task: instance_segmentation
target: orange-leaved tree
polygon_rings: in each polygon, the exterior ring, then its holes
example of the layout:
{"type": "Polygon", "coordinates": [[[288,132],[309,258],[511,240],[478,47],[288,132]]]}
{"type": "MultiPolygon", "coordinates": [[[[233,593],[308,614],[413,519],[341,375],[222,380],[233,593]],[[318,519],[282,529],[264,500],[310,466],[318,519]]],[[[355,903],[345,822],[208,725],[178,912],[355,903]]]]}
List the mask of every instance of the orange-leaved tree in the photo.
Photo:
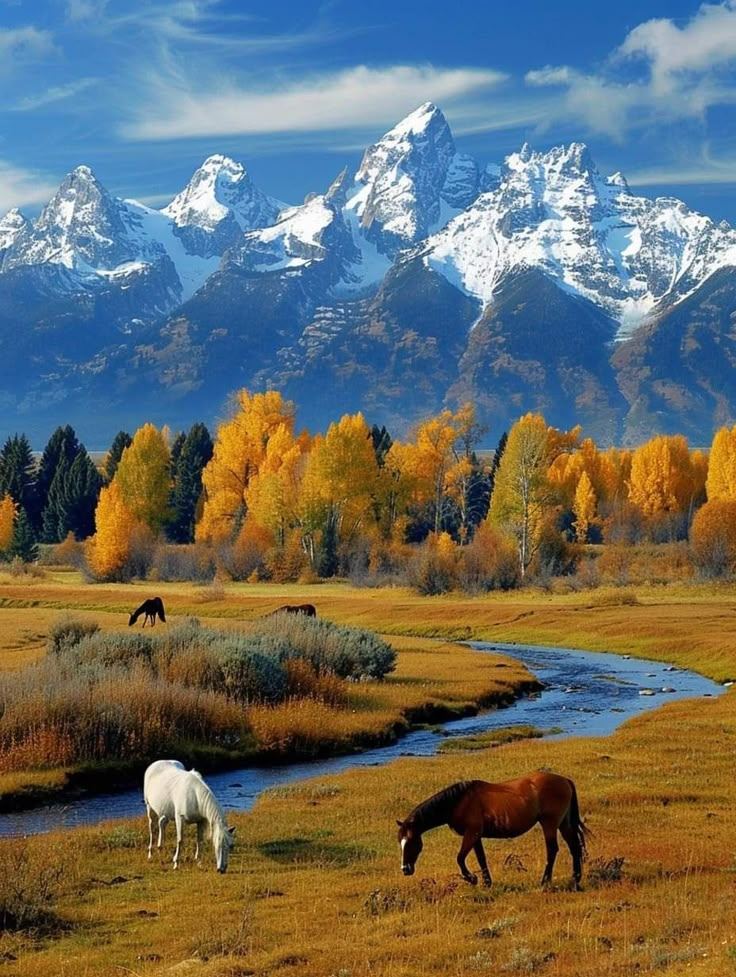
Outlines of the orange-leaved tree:
{"type": "Polygon", "coordinates": [[[726,427],[719,429],[714,436],[709,455],[706,486],[707,497],[709,501],[721,499],[736,499],[736,426],[730,429],[726,427]]]}
{"type": "Polygon", "coordinates": [[[579,479],[574,498],[573,507],[575,532],[577,541],[583,543],[587,542],[588,534],[596,512],[596,495],[590,478],[587,472],[583,471],[579,479]]]}
{"type": "Polygon", "coordinates": [[[102,488],[95,514],[96,533],[86,542],[85,551],[89,567],[98,579],[115,579],[124,575],[131,551],[131,540],[138,523],[126,503],[116,477],[108,486],[102,488]]]}
{"type": "Polygon", "coordinates": [[[9,494],[5,494],[0,501],[0,553],[6,553],[9,549],[12,542],[13,538],[17,509],[17,505],[9,494]]]}

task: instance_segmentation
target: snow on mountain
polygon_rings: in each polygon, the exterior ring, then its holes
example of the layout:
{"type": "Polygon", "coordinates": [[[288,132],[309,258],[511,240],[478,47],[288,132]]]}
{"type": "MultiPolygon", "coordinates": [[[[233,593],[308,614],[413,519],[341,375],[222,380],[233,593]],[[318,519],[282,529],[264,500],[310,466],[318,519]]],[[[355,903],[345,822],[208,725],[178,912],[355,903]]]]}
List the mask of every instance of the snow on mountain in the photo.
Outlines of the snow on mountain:
{"type": "Polygon", "coordinates": [[[389,255],[422,239],[445,222],[458,209],[468,205],[477,194],[479,181],[478,166],[471,157],[457,153],[452,135],[444,115],[436,106],[428,102],[419,107],[366,151],[355,177],[355,187],[347,206],[358,216],[362,233],[384,253],[389,255]]]}
{"type": "Polygon", "coordinates": [[[226,249],[234,244],[243,232],[273,224],[285,205],[268,196],[252,183],[243,165],[223,155],[212,155],[198,168],[185,188],[163,209],[162,213],[173,220],[189,251],[208,256],[216,253],[222,255],[226,249]]]}
{"type": "Polygon", "coordinates": [[[566,290],[591,300],[619,322],[618,339],[624,339],[656,309],[675,304],[701,284],[716,268],[736,265],[736,231],[690,210],[683,202],[669,198],[649,199],[633,195],[620,173],[608,179],[602,178],[584,145],[575,143],[535,154],[527,145],[507,158],[499,171],[497,187],[479,196],[472,205],[426,242],[421,251],[423,262],[469,294],[488,304],[506,276],[517,270],[537,267],[566,290]]]}
{"type": "Polygon", "coordinates": [[[10,248],[18,236],[23,230],[28,222],[19,209],[13,207],[0,221],[0,256],[5,251],[10,248]]]}

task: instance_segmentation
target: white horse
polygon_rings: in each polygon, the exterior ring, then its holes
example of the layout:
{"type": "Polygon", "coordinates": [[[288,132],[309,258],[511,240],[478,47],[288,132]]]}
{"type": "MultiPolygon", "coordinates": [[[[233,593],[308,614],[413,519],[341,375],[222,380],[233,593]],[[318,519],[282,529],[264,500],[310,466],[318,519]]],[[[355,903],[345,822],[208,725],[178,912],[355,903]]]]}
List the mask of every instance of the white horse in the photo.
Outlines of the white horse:
{"type": "Polygon", "coordinates": [[[146,805],[149,825],[148,859],[152,858],[154,819],[158,824],[158,849],[162,846],[164,828],[169,820],[174,820],[177,834],[177,844],[173,859],[174,869],[178,868],[184,825],[194,823],[197,828],[195,859],[198,859],[206,826],[212,840],[218,873],[226,871],[235,828],[227,826],[223,812],[213,793],[196,770],[187,771],[178,760],[157,760],[148,767],[144,776],[144,801],[146,805]]]}

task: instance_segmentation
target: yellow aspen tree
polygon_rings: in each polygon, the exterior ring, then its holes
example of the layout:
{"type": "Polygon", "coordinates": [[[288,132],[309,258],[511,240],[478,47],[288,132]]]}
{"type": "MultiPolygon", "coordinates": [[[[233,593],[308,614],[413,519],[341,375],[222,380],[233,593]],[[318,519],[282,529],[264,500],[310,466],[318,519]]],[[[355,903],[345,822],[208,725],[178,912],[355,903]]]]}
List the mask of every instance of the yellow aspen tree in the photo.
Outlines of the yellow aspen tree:
{"type": "Polygon", "coordinates": [[[170,452],[164,431],[159,431],[152,423],[147,423],[136,431],[131,444],[124,450],[115,475],[114,481],[118,484],[124,503],[137,520],[145,524],[155,533],[159,532],[167,519],[169,495],[171,485],[170,452]]]}
{"type": "Polygon", "coordinates": [[[96,533],[87,542],[85,549],[88,562],[95,576],[101,579],[114,579],[123,570],[130,554],[132,535],[138,524],[124,500],[122,491],[115,478],[110,485],[102,488],[95,514],[96,533]]]}
{"type": "Polygon", "coordinates": [[[442,500],[445,493],[447,474],[454,461],[453,449],[458,436],[458,430],[453,413],[449,410],[444,410],[438,415],[420,424],[415,433],[415,441],[406,445],[406,464],[414,483],[414,501],[419,504],[428,503],[431,507],[433,530],[436,534],[440,531],[442,512],[442,500]]]}
{"type": "Polygon", "coordinates": [[[282,426],[290,435],[294,432],[294,407],[276,391],[253,394],[243,388],[234,398],[234,415],[219,426],[216,434],[212,459],[205,468],[202,476],[204,499],[202,516],[195,530],[196,539],[220,541],[233,537],[246,513],[246,494],[252,481],[258,474],[266,460],[269,441],[282,426]]]}
{"type": "Polygon", "coordinates": [[[370,516],[370,510],[376,495],[378,479],[378,467],[370,430],[362,414],[344,415],[339,422],[331,424],[324,438],[314,442],[305,474],[305,492],[313,507],[322,505],[324,516],[333,520],[338,539],[351,538],[370,516]]]}
{"type": "Polygon", "coordinates": [[[654,517],[668,513],[678,513],[687,512],[698,491],[694,476],[687,440],[682,435],[671,436],[659,435],[640,446],[633,452],[629,485],[629,499],[645,516],[654,517]]]}
{"type": "Polygon", "coordinates": [[[736,426],[730,429],[724,427],[718,430],[714,436],[709,455],[706,486],[706,490],[708,501],[714,501],[720,499],[732,500],[736,499],[736,426]]]}
{"type": "Polygon", "coordinates": [[[557,500],[555,487],[548,478],[549,469],[558,452],[571,450],[575,443],[579,428],[568,432],[560,432],[548,427],[544,418],[540,414],[527,413],[512,427],[496,476],[489,517],[490,522],[512,537],[517,543],[520,572],[523,578],[539,545],[541,531],[545,517],[557,500]]]}
{"type": "Polygon", "coordinates": [[[376,494],[380,534],[386,540],[398,540],[403,532],[406,511],[411,500],[415,495],[415,480],[411,472],[408,456],[411,450],[402,442],[394,441],[391,446],[378,473],[376,494]]]}
{"type": "Polygon", "coordinates": [[[17,505],[8,493],[0,501],[0,553],[6,552],[12,543],[17,509],[17,505]]]}
{"type": "Polygon", "coordinates": [[[247,515],[245,525],[252,522],[270,531],[280,547],[285,545],[287,534],[297,523],[301,479],[311,440],[306,432],[296,438],[286,424],[281,424],[269,439],[263,461],[258,472],[251,480],[244,493],[247,515]]]}
{"type": "Polygon", "coordinates": [[[596,511],[596,495],[591,480],[586,471],[583,471],[578,482],[573,503],[574,523],[577,541],[583,543],[587,541],[588,533],[596,511]]]}

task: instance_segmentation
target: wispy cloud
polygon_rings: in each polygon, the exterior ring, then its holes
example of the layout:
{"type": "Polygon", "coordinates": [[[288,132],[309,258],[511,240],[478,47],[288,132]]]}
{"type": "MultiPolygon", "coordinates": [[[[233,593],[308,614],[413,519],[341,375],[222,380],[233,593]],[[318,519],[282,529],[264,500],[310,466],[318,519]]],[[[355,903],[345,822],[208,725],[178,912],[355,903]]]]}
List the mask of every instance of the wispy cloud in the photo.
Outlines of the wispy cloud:
{"type": "Polygon", "coordinates": [[[53,37],[50,31],[32,26],[23,26],[23,27],[4,29],[0,27],[0,70],[11,68],[15,62],[31,60],[49,54],[55,50],[53,37]]]}
{"type": "Polygon", "coordinates": [[[40,93],[22,98],[11,108],[15,111],[31,111],[75,96],[97,84],[98,78],[82,78],[63,85],[53,86],[40,93]]]}
{"type": "Polygon", "coordinates": [[[445,103],[499,84],[507,77],[496,71],[474,68],[442,68],[399,65],[386,68],[354,67],[340,72],[311,77],[267,90],[242,85],[222,87],[218,92],[184,89],[163,78],[148,78],[144,87],[150,97],[137,100],[135,116],[120,130],[126,138],[136,140],[160,140],[222,135],[329,130],[344,130],[392,123],[428,99],[445,103]]]}
{"type": "Polygon", "coordinates": [[[683,120],[703,121],[710,107],[736,104],[736,0],[720,4],[703,4],[691,20],[680,28],[673,20],[662,18],[646,21],[632,30],[599,71],[585,72],[566,65],[550,66],[527,72],[525,79],[529,86],[556,88],[559,94],[556,109],[547,117],[547,125],[562,121],[584,125],[591,132],[605,134],[620,140],[632,129],[655,125],[666,125],[683,120]]]}
{"type": "Polygon", "coordinates": [[[12,207],[44,203],[51,197],[58,187],[42,174],[20,168],[8,162],[0,160],[0,215],[12,207]]]}

